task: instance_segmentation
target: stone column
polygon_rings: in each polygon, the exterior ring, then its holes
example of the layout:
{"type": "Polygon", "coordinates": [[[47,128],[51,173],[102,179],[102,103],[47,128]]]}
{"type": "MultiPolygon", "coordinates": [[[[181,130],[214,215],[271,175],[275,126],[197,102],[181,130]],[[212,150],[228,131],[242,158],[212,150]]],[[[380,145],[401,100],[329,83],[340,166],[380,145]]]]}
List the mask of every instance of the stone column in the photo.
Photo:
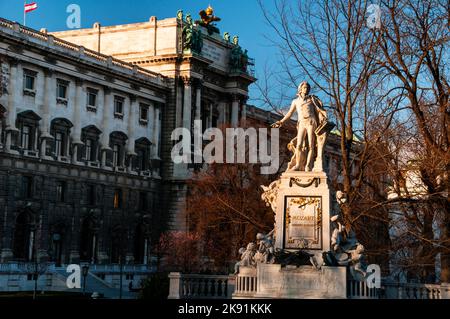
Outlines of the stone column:
{"type": "Polygon", "coordinates": [[[100,90],[99,93],[98,100],[99,104],[97,108],[99,110],[101,109],[103,113],[102,126],[103,131],[101,138],[101,167],[106,169],[106,158],[107,152],[112,151],[109,145],[110,125],[110,119],[111,113],[113,109],[113,100],[112,95],[110,89],[105,87],[104,90],[104,95],[102,95],[100,90]],[[99,103],[102,102],[102,105],[99,103]]]}
{"type": "Polygon", "coordinates": [[[81,140],[81,133],[82,129],[81,125],[81,118],[82,106],[84,105],[85,97],[83,93],[83,83],[81,80],[77,80],[76,83],[75,93],[74,110],[74,126],[72,130],[72,135],[73,153],[72,162],[77,164],[78,160],[78,155],[79,147],[84,144],[81,140]]]}
{"type": "Polygon", "coordinates": [[[195,113],[195,120],[201,120],[201,88],[202,82],[200,81],[198,81],[196,89],[196,94],[195,113]]]}
{"type": "Polygon", "coordinates": [[[245,98],[242,103],[242,108],[241,119],[244,124],[245,124],[246,120],[247,105],[247,101],[245,98]]]}
{"type": "Polygon", "coordinates": [[[161,111],[159,106],[155,106],[154,113],[154,118],[153,137],[154,144],[153,151],[153,159],[159,159],[159,154],[158,154],[160,139],[160,132],[161,126],[160,113],[161,111]]]}
{"type": "Polygon", "coordinates": [[[150,104],[148,111],[148,116],[149,120],[148,125],[148,137],[153,146],[155,142],[155,136],[156,118],[155,120],[156,114],[156,108],[154,104],[150,104]]]}
{"type": "Polygon", "coordinates": [[[236,94],[235,93],[232,97],[232,101],[231,118],[231,125],[232,127],[236,127],[238,126],[239,118],[239,96],[236,94]]]}
{"type": "Polygon", "coordinates": [[[45,70],[44,93],[43,110],[42,121],[40,127],[41,136],[40,155],[41,159],[51,159],[51,156],[47,156],[46,153],[47,143],[50,143],[54,137],[50,134],[51,124],[50,120],[51,116],[50,106],[54,103],[54,99],[56,99],[55,90],[56,92],[56,87],[52,86],[54,85],[53,70],[47,69],[45,70]]]}
{"type": "Polygon", "coordinates": [[[191,125],[192,100],[192,80],[189,78],[185,78],[184,81],[184,92],[183,113],[183,127],[187,128],[190,132],[192,126],[191,125]]]}
{"type": "Polygon", "coordinates": [[[213,118],[214,104],[212,103],[210,103],[209,111],[209,115],[207,128],[211,128],[213,124],[213,118]]]}
{"type": "Polygon", "coordinates": [[[127,153],[126,153],[129,158],[129,163],[128,170],[130,173],[133,169],[132,163],[133,157],[137,156],[135,149],[135,127],[137,124],[136,115],[139,111],[139,105],[137,101],[137,97],[134,95],[129,95],[129,103],[127,99],[125,102],[126,103],[125,107],[128,107],[128,132],[127,149],[127,153]]]}
{"type": "Polygon", "coordinates": [[[20,83],[20,74],[18,64],[18,60],[12,59],[10,62],[10,74],[8,102],[7,110],[6,129],[5,128],[6,134],[5,149],[7,152],[11,152],[12,140],[12,135],[16,132],[17,134],[18,130],[16,127],[17,111],[17,104],[22,100],[21,93],[22,91],[20,83]]]}
{"type": "Polygon", "coordinates": [[[175,80],[176,86],[176,123],[175,127],[178,128],[178,127],[182,127],[183,123],[183,117],[182,119],[183,111],[183,88],[180,82],[181,81],[175,80]]]}
{"type": "Polygon", "coordinates": [[[227,106],[226,102],[219,102],[218,106],[219,116],[218,121],[218,125],[222,125],[223,124],[226,122],[226,108],[227,106]]]}

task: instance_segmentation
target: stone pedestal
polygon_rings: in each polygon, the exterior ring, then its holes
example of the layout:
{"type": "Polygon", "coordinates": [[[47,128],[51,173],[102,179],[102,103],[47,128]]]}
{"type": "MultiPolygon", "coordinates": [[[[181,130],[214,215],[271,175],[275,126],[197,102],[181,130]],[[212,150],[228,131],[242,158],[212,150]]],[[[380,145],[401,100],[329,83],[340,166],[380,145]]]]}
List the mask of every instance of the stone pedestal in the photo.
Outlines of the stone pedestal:
{"type": "Polygon", "coordinates": [[[292,299],[335,299],[346,299],[346,267],[323,267],[318,270],[311,266],[300,266],[302,267],[288,266],[284,269],[278,264],[259,264],[257,268],[257,278],[258,282],[257,291],[254,298],[269,298],[292,299]]]}
{"type": "Polygon", "coordinates": [[[314,254],[320,265],[322,262],[322,251],[330,251],[330,192],[327,181],[327,175],[323,172],[309,172],[295,171],[295,172],[285,172],[277,182],[278,186],[276,194],[275,241],[275,249],[281,249],[291,251],[295,251],[301,249],[306,249],[309,253],[314,254]]]}

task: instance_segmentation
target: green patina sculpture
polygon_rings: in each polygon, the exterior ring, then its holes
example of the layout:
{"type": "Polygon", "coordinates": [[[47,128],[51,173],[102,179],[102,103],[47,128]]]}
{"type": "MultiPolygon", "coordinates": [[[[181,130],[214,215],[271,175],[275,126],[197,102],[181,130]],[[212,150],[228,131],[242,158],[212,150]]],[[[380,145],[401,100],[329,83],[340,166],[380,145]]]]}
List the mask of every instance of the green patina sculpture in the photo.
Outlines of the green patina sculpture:
{"type": "Polygon", "coordinates": [[[177,19],[183,21],[183,9],[182,11],[181,9],[177,11],[177,19]]]}
{"type": "Polygon", "coordinates": [[[248,51],[246,50],[243,51],[239,44],[239,40],[238,36],[234,36],[233,39],[234,48],[231,51],[230,62],[230,66],[232,71],[238,71],[247,72],[247,67],[249,63],[248,51]]]}
{"type": "Polygon", "coordinates": [[[189,52],[201,53],[203,45],[203,41],[202,37],[201,30],[195,29],[193,23],[191,15],[187,13],[185,24],[182,31],[183,41],[183,49],[185,52],[189,52]]]}
{"type": "Polygon", "coordinates": [[[223,36],[223,38],[226,42],[230,42],[230,36],[229,32],[225,32],[223,36]]]}

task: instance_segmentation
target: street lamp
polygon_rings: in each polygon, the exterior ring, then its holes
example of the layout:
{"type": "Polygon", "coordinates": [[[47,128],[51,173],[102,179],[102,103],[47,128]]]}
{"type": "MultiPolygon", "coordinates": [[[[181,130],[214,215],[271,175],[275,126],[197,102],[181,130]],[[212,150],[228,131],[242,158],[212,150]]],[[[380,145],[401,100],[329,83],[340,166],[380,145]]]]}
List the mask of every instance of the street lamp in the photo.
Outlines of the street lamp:
{"type": "Polygon", "coordinates": [[[83,283],[83,295],[85,295],[86,291],[86,278],[88,274],[89,268],[89,266],[87,265],[83,265],[85,266],[82,266],[83,283]]]}

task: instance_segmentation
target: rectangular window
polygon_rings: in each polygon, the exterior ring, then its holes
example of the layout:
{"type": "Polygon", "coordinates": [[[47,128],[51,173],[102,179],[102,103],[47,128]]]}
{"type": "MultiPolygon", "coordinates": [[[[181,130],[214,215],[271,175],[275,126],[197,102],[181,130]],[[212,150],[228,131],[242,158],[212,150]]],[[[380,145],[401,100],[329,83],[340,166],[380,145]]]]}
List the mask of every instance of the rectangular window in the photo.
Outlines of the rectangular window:
{"type": "Polygon", "coordinates": [[[149,106],[144,104],[140,104],[140,121],[147,122],[148,122],[148,108],[149,106]]]}
{"type": "Polygon", "coordinates": [[[113,147],[113,167],[115,167],[119,166],[120,152],[120,145],[116,144],[114,144],[113,147]]]}
{"type": "Polygon", "coordinates": [[[88,88],[87,97],[87,104],[89,107],[96,108],[97,106],[97,100],[98,90],[88,88]]]}
{"type": "Polygon", "coordinates": [[[94,144],[92,139],[86,139],[85,148],[85,159],[88,161],[93,161],[93,144],[94,144]]]}
{"type": "Polygon", "coordinates": [[[57,200],[59,202],[65,202],[66,198],[66,192],[67,186],[66,182],[58,182],[56,190],[57,200]]]}
{"type": "Polygon", "coordinates": [[[33,181],[32,177],[28,176],[22,176],[22,192],[21,196],[23,199],[27,199],[32,198],[33,194],[33,181]]]}
{"type": "Polygon", "coordinates": [[[137,152],[138,156],[137,157],[137,168],[142,171],[144,171],[147,169],[146,164],[147,160],[146,155],[146,151],[142,149],[138,149],[137,152]]]}
{"type": "Polygon", "coordinates": [[[121,208],[122,206],[122,191],[120,189],[116,189],[114,193],[114,200],[113,205],[115,209],[121,208]]]}
{"type": "Polygon", "coordinates": [[[67,99],[68,84],[66,81],[58,80],[57,85],[57,98],[62,99],[67,99]]]}
{"type": "Polygon", "coordinates": [[[25,150],[32,150],[31,135],[32,130],[30,126],[26,125],[25,124],[22,128],[21,135],[21,147],[25,150]]]}
{"type": "Polygon", "coordinates": [[[88,205],[92,206],[96,205],[96,198],[95,185],[88,185],[87,194],[87,199],[88,205]]]}
{"type": "Polygon", "coordinates": [[[35,85],[36,77],[37,73],[33,71],[28,70],[24,70],[24,90],[33,91],[35,90],[35,85]]]}
{"type": "Polygon", "coordinates": [[[114,104],[114,115],[119,116],[123,116],[123,109],[124,99],[122,97],[116,96],[115,95],[114,104]]]}
{"type": "Polygon", "coordinates": [[[55,136],[55,155],[58,156],[64,156],[64,134],[60,132],[57,132],[55,136]]]}

